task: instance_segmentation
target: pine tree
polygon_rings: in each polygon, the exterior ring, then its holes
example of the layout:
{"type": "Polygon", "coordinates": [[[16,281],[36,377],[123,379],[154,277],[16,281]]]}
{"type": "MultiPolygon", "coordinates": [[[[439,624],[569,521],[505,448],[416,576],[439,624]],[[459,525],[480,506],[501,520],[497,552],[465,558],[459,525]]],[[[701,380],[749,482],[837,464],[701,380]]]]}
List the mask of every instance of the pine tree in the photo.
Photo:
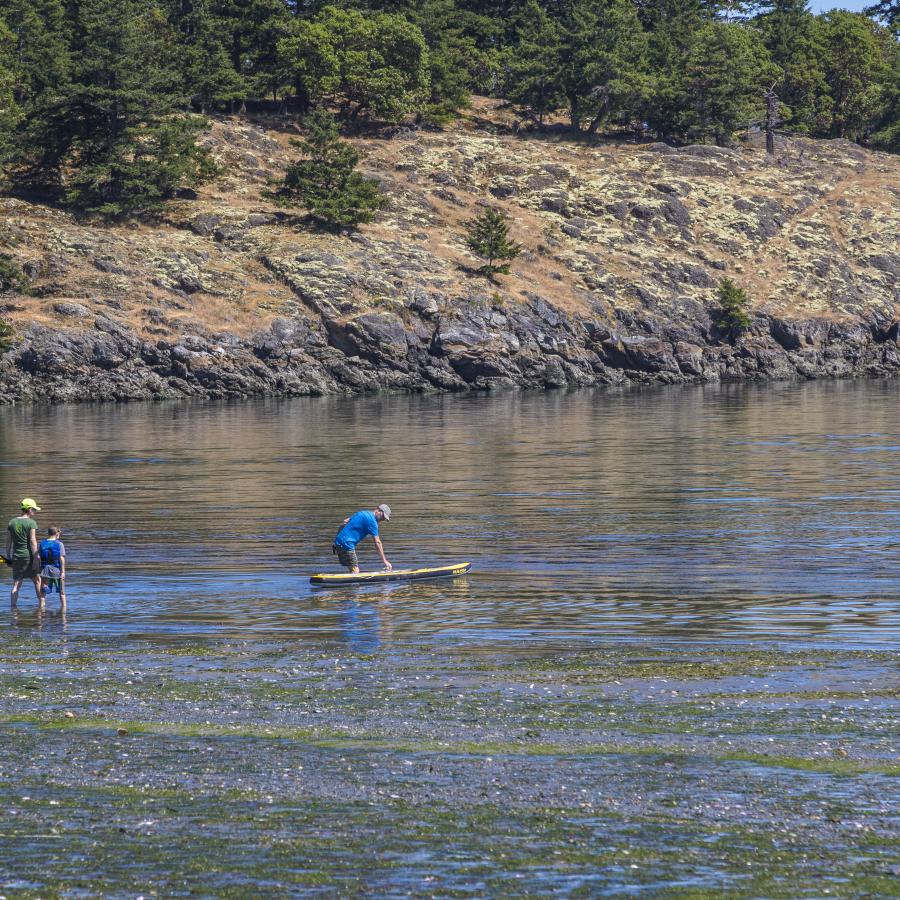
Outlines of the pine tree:
{"type": "Polygon", "coordinates": [[[712,12],[702,0],[647,0],[641,7],[641,18],[648,35],[648,65],[653,78],[652,99],[646,106],[645,118],[651,130],[664,139],[671,139],[678,133],[682,109],[681,85],[684,75],[684,65],[703,25],[712,20],[712,12]]]}
{"type": "Polygon", "coordinates": [[[560,85],[560,64],[561,44],[558,24],[545,12],[536,0],[531,0],[523,11],[516,44],[509,54],[508,84],[506,98],[525,109],[539,124],[543,124],[544,116],[558,108],[563,101],[560,85]]]}
{"type": "Polygon", "coordinates": [[[12,53],[15,43],[14,35],[9,31],[4,22],[0,19],[0,164],[5,164],[9,158],[13,145],[13,132],[21,116],[21,111],[15,99],[15,77],[13,68],[14,64],[12,53]]]}
{"type": "Polygon", "coordinates": [[[10,349],[13,343],[12,339],[13,329],[11,325],[4,319],[0,319],[0,354],[10,349]]]}
{"type": "Polygon", "coordinates": [[[831,101],[831,119],[830,136],[857,139],[866,138],[879,108],[886,74],[886,64],[878,37],[878,26],[865,16],[841,10],[833,10],[817,20],[824,51],[824,65],[831,101]]]}
{"type": "Polygon", "coordinates": [[[824,49],[817,36],[815,17],[809,12],[807,0],[768,0],[754,23],[761,33],[772,60],[783,72],[778,90],[785,125],[795,131],[817,133],[828,126],[830,101],[823,63],[824,49]]]}
{"type": "Polygon", "coordinates": [[[249,90],[247,79],[233,67],[227,48],[231,40],[224,18],[213,14],[212,0],[163,0],[170,22],[180,41],[184,79],[184,91],[194,107],[204,113],[242,100],[247,97],[249,90]]]}
{"type": "Polygon", "coordinates": [[[896,35],[900,35],[900,0],[880,0],[863,11],[868,15],[874,17],[883,21],[890,30],[896,35]]]}
{"type": "Polygon", "coordinates": [[[70,80],[71,61],[68,44],[68,27],[62,0],[0,0],[0,17],[9,30],[3,49],[4,66],[12,95],[5,115],[7,178],[25,187],[57,178],[64,149],[57,139],[46,112],[55,109],[60,116],[61,102],[70,80]]]}
{"type": "Polygon", "coordinates": [[[429,92],[421,112],[422,120],[432,124],[443,124],[453,119],[461,109],[469,105],[470,87],[474,79],[474,71],[479,55],[474,40],[464,33],[463,22],[453,0],[422,0],[411,4],[405,14],[421,31],[428,49],[429,73],[429,92]]]}
{"type": "Polygon", "coordinates": [[[751,321],[749,313],[750,299],[746,291],[738,286],[732,279],[725,277],[720,282],[717,293],[719,309],[716,315],[716,324],[733,335],[749,326],[751,321]]]}
{"type": "Polygon", "coordinates": [[[686,61],[680,95],[682,114],[680,127],[684,138],[691,141],[704,141],[712,137],[717,145],[724,146],[729,144],[735,131],[765,117],[765,90],[779,78],[780,70],[772,62],[758,33],[742,25],[717,22],[703,26],[686,61]]]}
{"type": "Polygon", "coordinates": [[[900,152],[900,43],[891,39],[882,41],[884,55],[886,63],[884,80],[881,85],[879,107],[872,123],[872,132],[869,138],[870,145],[894,152],[900,152]]]}
{"type": "Polygon", "coordinates": [[[622,124],[639,115],[651,87],[647,72],[647,40],[631,0],[573,0],[562,30],[561,87],[568,103],[572,129],[579,132],[586,123],[588,133],[594,133],[603,124],[610,122],[622,124]]]}
{"type": "Polygon", "coordinates": [[[273,193],[276,202],[283,206],[304,206],[318,223],[329,229],[337,231],[371,221],[377,211],[384,206],[385,200],[375,179],[368,179],[355,170],[360,156],[352,145],[340,139],[338,128],[333,116],[323,107],[319,107],[306,119],[307,137],[299,145],[306,154],[306,158],[296,161],[289,166],[283,180],[273,193]]]}
{"type": "Polygon", "coordinates": [[[484,213],[466,223],[466,244],[475,254],[486,260],[486,264],[479,268],[478,272],[492,280],[496,274],[508,274],[510,270],[509,262],[517,257],[521,252],[521,246],[509,239],[509,225],[506,215],[499,210],[487,209],[484,213]]]}
{"type": "Polygon", "coordinates": [[[11,256],[5,253],[0,253],[0,294],[11,293],[20,293],[26,290],[28,283],[27,279],[20,267],[11,256]]]}
{"type": "Polygon", "coordinates": [[[62,0],[0,0],[0,19],[4,22],[12,36],[12,43],[9,47],[9,56],[16,83],[16,102],[25,107],[37,103],[44,95],[55,94],[69,81],[70,58],[68,48],[68,26],[62,0]]]}
{"type": "Polygon", "coordinates": [[[230,57],[232,69],[248,87],[245,96],[271,93],[276,96],[286,76],[278,50],[280,42],[290,35],[295,21],[292,17],[288,5],[282,0],[210,0],[209,11],[213,25],[212,30],[225,53],[230,57]]]}
{"type": "Polygon", "coordinates": [[[195,139],[203,121],[179,115],[185,99],[180,96],[179,57],[172,53],[173,35],[160,9],[132,0],[74,0],[70,8],[68,82],[45,90],[31,102],[16,137],[16,158],[10,172],[14,185],[41,189],[79,209],[111,215],[141,212],[156,208],[179,187],[198,183],[215,171],[206,152],[196,146],[195,139]]]}

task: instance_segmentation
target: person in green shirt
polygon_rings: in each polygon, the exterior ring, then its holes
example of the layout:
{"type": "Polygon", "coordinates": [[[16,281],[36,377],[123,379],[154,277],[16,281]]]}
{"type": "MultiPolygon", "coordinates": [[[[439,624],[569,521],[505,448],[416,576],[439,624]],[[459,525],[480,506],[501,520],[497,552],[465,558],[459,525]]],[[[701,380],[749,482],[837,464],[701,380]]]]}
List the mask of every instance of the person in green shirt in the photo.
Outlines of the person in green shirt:
{"type": "Polygon", "coordinates": [[[11,593],[11,606],[16,608],[21,584],[27,578],[33,582],[40,610],[44,608],[44,599],[41,590],[39,570],[36,564],[38,557],[38,548],[36,534],[38,526],[32,514],[41,510],[34,499],[26,498],[21,503],[22,513],[9,521],[6,542],[6,559],[12,565],[13,583],[11,593]]]}

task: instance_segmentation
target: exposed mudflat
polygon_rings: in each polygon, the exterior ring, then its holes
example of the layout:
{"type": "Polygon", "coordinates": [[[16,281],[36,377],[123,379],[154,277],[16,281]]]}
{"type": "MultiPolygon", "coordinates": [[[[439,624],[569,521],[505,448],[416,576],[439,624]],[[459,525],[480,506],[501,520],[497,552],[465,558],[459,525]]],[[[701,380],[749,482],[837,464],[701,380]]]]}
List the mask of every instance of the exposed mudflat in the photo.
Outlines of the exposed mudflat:
{"type": "Polygon", "coordinates": [[[408,896],[663,894],[669,896],[799,897],[895,895],[900,868],[898,833],[898,655],[880,650],[790,649],[768,644],[613,643],[565,652],[530,646],[495,652],[409,645],[376,655],[358,655],[338,645],[314,651],[288,641],[265,644],[225,641],[167,643],[68,637],[52,614],[37,633],[27,610],[0,640],[0,801],[3,848],[0,875],[3,896],[281,896],[294,894],[408,896]]]}

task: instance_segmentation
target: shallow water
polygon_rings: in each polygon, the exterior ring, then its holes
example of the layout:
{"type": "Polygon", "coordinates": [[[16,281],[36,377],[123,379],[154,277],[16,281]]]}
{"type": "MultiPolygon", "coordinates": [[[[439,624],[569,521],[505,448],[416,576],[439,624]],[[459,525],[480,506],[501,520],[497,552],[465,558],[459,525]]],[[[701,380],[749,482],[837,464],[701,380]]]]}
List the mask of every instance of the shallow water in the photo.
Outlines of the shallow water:
{"type": "Polygon", "coordinates": [[[900,868],[897,724],[899,615],[895,559],[900,492],[900,383],[843,383],[606,392],[10,409],[0,411],[0,503],[12,513],[22,495],[38,497],[41,524],[60,524],[69,552],[69,613],[38,618],[27,589],[0,631],[0,896],[404,897],[629,896],[770,898],[892,896],[900,868]],[[330,540],[343,515],[384,500],[396,511],[382,535],[395,566],[471,560],[474,571],[460,580],[313,591],[307,575],[334,566],[330,540]]]}
{"type": "MultiPolygon", "coordinates": [[[[0,507],[12,514],[20,497],[33,494],[44,507],[38,521],[61,525],[69,554],[69,633],[139,637],[292,637],[306,644],[341,642],[363,652],[407,642],[460,642],[488,649],[520,641],[564,647],[600,639],[763,639],[885,646],[900,634],[897,531],[900,524],[900,382],[850,382],[434,397],[404,397],[4,409],[0,414],[0,507]],[[390,502],[396,516],[382,529],[387,553],[396,567],[471,560],[472,574],[454,581],[316,591],[306,583],[309,573],[336,569],[329,544],[343,516],[381,501],[390,502]]],[[[33,597],[24,588],[17,624],[32,626],[33,597]]],[[[374,548],[363,546],[363,568],[377,568],[374,548]]]]}

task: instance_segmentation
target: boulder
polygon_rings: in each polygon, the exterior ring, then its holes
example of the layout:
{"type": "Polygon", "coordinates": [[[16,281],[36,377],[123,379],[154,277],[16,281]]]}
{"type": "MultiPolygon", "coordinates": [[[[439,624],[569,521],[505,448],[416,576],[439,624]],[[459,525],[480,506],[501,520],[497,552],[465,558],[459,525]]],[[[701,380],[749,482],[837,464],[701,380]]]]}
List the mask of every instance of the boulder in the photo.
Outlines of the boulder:
{"type": "Polygon", "coordinates": [[[65,318],[73,318],[78,319],[91,317],[92,313],[87,307],[80,303],[69,301],[61,301],[53,304],[53,311],[58,315],[65,318]]]}

